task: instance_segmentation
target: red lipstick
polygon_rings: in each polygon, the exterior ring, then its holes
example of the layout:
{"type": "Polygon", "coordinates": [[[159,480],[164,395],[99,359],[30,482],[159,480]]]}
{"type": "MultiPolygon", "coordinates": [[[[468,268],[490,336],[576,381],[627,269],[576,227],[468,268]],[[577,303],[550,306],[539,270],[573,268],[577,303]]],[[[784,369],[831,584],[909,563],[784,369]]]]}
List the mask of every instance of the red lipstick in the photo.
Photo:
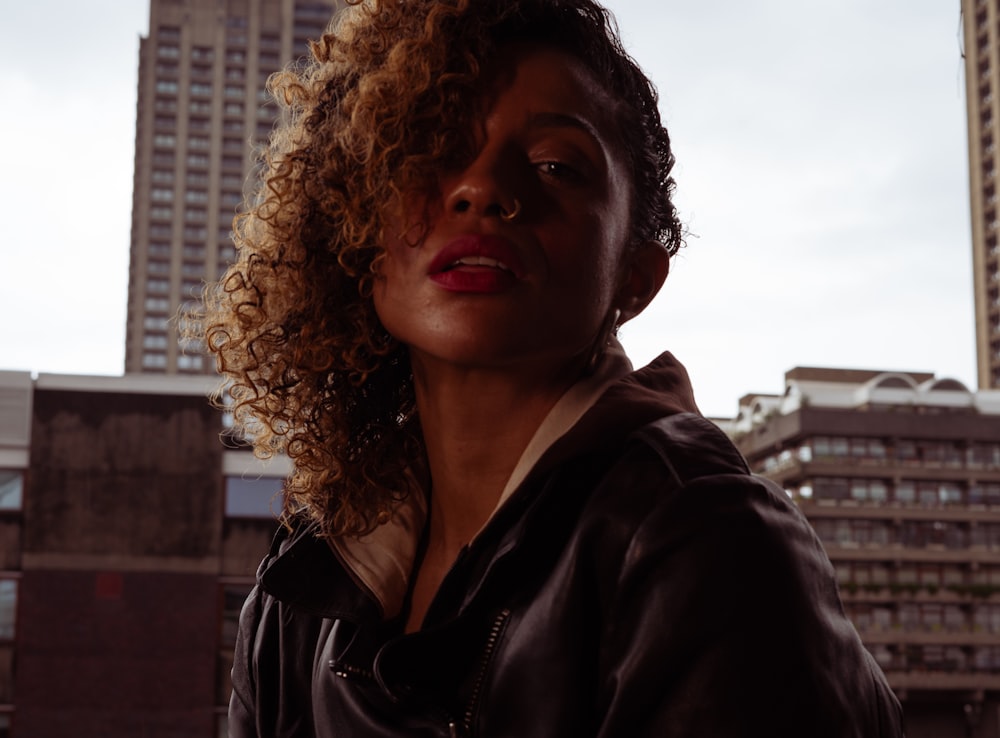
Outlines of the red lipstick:
{"type": "Polygon", "coordinates": [[[444,289],[456,292],[483,293],[497,293],[511,288],[524,274],[524,267],[516,250],[508,240],[497,236],[482,234],[466,234],[451,241],[434,257],[428,269],[428,278],[444,289]]]}

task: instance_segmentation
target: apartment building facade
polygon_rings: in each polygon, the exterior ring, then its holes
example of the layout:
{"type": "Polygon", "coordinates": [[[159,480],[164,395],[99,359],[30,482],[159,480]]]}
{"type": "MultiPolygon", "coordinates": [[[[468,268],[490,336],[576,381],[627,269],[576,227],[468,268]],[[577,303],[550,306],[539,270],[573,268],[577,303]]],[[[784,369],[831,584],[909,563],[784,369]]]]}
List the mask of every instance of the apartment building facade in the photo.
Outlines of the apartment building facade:
{"type": "Polygon", "coordinates": [[[235,254],[230,236],[232,219],[243,201],[245,184],[252,176],[259,151],[273,127],[279,111],[264,89],[268,76],[307,53],[308,40],[320,38],[337,6],[337,0],[151,0],[149,34],[140,41],[125,369],[126,373],[202,373],[214,371],[199,345],[178,341],[177,309],[199,299],[204,282],[216,279],[235,254]]]}
{"type": "Polygon", "coordinates": [[[796,368],[786,373],[783,395],[748,394],[741,400],[738,418],[722,422],[755,471],[780,483],[812,523],[834,564],[846,609],[867,647],[880,663],[904,707],[909,738],[1000,738],[1000,390],[971,391],[959,382],[922,373],[796,368]]]}

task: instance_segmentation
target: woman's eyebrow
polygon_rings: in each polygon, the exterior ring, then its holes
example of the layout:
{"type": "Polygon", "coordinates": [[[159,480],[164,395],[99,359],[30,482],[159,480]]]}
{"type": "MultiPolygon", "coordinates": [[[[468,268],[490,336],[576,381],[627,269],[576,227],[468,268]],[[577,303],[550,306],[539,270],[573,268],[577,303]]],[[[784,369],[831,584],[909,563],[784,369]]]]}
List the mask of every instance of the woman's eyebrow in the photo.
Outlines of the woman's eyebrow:
{"type": "Polygon", "coordinates": [[[528,128],[572,128],[582,131],[598,142],[604,141],[596,128],[588,119],[573,114],[556,112],[540,112],[531,114],[528,118],[527,123],[528,128]]]}

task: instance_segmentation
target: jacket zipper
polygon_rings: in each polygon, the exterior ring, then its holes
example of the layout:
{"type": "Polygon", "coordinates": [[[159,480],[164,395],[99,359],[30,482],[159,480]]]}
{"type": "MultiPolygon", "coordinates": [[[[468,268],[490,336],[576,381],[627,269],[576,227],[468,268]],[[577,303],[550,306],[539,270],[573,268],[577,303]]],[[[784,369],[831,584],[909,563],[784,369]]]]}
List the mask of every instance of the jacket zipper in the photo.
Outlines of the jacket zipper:
{"type": "Polygon", "coordinates": [[[351,665],[339,660],[329,660],[329,667],[335,676],[346,679],[360,679],[371,682],[375,680],[373,672],[367,669],[351,665]]]}
{"type": "MultiPolygon", "coordinates": [[[[481,655],[472,693],[467,705],[462,723],[463,735],[471,736],[472,724],[479,701],[491,659],[511,613],[510,609],[505,608],[498,615],[491,626],[487,640],[481,655]]],[[[456,736],[455,726],[453,722],[449,726],[450,736],[456,736]]]]}

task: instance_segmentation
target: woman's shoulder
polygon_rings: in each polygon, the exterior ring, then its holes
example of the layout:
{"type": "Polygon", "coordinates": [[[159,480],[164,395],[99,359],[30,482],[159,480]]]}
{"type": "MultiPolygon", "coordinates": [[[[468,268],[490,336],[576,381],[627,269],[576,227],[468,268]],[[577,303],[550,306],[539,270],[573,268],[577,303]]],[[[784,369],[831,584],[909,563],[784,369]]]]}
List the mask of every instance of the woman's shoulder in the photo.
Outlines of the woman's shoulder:
{"type": "Polygon", "coordinates": [[[604,470],[595,477],[593,493],[580,521],[583,526],[602,529],[597,539],[620,551],[625,562],[650,557],[707,557],[715,562],[727,558],[743,562],[749,570],[766,563],[799,570],[798,579],[831,579],[833,569],[807,519],[778,484],[753,474],[742,456],[718,425],[693,412],[668,415],[637,428],[607,458],[604,470]]]}

